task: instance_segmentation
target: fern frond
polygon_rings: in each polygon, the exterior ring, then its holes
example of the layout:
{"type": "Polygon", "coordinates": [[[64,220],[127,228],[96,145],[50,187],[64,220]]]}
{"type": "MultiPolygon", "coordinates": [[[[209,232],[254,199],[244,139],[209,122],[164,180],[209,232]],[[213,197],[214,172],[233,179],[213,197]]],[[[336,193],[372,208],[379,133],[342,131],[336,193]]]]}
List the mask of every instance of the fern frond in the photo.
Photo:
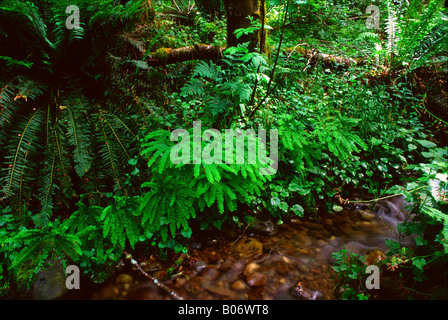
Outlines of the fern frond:
{"type": "Polygon", "coordinates": [[[22,182],[21,177],[26,177],[23,171],[33,166],[26,160],[29,153],[35,151],[36,147],[32,141],[38,137],[38,133],[41,128],[43,116],[42,110],[38,109],[27,118],[19,122],[20,133],[16,135],[17,137],[11,146],[12,149],[9,155],[5,156],[5,159],[10,159],[8,166],[5,170],[6,174],[2,180],[4,184],[3,193],[6,196],[20,189],[22,182]]]}
{"type": "Polygon", "coordinates": [[[77,203],[78,209],[70,215],[69,219],[64,221],[66,227],[70,234],[76,234],[80,237],[83,237],[86,232],[88,233],[92,231],[92,227],[95,228],[99,228],[100,224],[100,219],[103,212],[104,208],[99,206],[87,206],[81,202],[77,203]]]}
{"type": "Polygon", "coordinates": [[[208,78],[214,81],[218,80],[218,76],[219,74],[217,71],[215,66],[212,61],[208,63],[204,61],[198,61],[198,62],[193,71],[193,76],[198,76],[202,78],[208,78]]]}
{"type": "Polygon", "coordinates": [[[448,214],[444,213],[437,209],[432,207],[426,206],[423,207],[423,212],[425,213],[436,220],[440,222],[448,223],[448,214]]]}
{"type": "MultiPolygon", "coordinates": [[[[105,126],[109,123],[101,117],[97,120],[98,130],[98,141],[100,144],[99,150],[100,154],[100,158],[102,158],[106,170],[105,172],[113,178],[114,182],[114,187],[115,191],[122,189],[120,181],[120,162],[118,158],[118,150],[114,143],[114,140],[110,140],[110,135],[106,134],[106,130],[105,126]]],[[[120,140],[117,137],[119,144],[123,147],[120,140]]],[[[126,153],[128,157],[130,156],[126,153]]]]}
{"type": "Polygon", "coordinates": [[[68,141],[74,148],[73,156],[75,164],[75,170],[79,177],[83,177],[89,170],[92,162],[92,158],[89,151],[90,143],[88,139],[90,132],[85,120],[82,116],[82,110],[87,110],[87,103],[81,98],[69,98],[65,102],[65,108],[63,113],[62,113],[66,122],[67,128],[68,141]]]}
{"type": "Polygon", "coordinates": [[[119,203],[125,200],[120,200],[104,209],[100,219],[104,222],[103,235],[105,238],[109,238],[113,245],[118,245],[124,249],[127,239],[133,248],[142,232],[136,220],[132,218],[133,216],[132,211],[136,210],[135,203],[128,203],[133,202],[133,198],[125,203],[119,203]]]}
{"type": "MultiPolygon", "coordinates": [[[[63,123],[57,119],[56,119],[54,124],[48,132],[47,135],[48,144],[48,148],[51,149],[57,159],[57,168],[56,170],[58,173],[60,184],[59,188],[66,197],[69,197],[73,195],[73,184],[70,178],[70,163],[68,153],[68,142],[66,141],[66,137],[63,131],[63,123]]],[[[51,123],[48,119],[49,123],[51,123]]]]}
{"type": "Polygon", "coordinates": [[[442,223],[443,225],[441,233],[442,233],[443,238],[442,243],[444,247],[444,252],[448,254],[448,214],[444,213],[441,211],[435,208],[427,206],[424,206],[422,211],[429,216],[434,219],[442,223]]]}
{"type": "Polygon", "coordinates": [[[221,114],[226,114],[232,105],[230,101],[228,99],[218,96],[212,96],[210,100],[207,104],[207,111],[214,117],[221,114]]]}
{"type": "Polygon", "coordinates": [[[366,39],[371,40],[375,42],[380,42],[380,38],[378,34],[373,32],[361,32],[356,39],[357,40],[364,40],[366,39]]]}
{"type": "Polygon", "coordinates": [[[196,98],[200,98],[204,97],[206,93],[204,85],[202,81],[198,79],[193,78],[184,85],[181,90],[181,95],[185,97],[188,96],[194,97],[196,98]]]}
{"type": "Polygon", "coordinates": [[[389,2],[388,3],[388,15],[386,25],[386,34],[388,35],[387,50],[389,54],[396,54],[397,52],[397,38],[400,31],[399,25],[397,21],[397,14],[393,6],[394,5],[389,2]]]}
{"type": "Polygon", "coordinates": [[[43,227],[42,223],[47,224],[52,214],[53,210],[53,199],[55,191],[57,187],[54,180],[55,175],[56,163],[56,157],[52,154],[50,154],[45,162],[44,168],[42,170],[42,187],[39,191],[38,197],[41,203],[41,209],[39,214],[38,212],[38,216],[42,216],[43,220],[41,218],[39,225],[35,225],[38,227],[43,227]]]}

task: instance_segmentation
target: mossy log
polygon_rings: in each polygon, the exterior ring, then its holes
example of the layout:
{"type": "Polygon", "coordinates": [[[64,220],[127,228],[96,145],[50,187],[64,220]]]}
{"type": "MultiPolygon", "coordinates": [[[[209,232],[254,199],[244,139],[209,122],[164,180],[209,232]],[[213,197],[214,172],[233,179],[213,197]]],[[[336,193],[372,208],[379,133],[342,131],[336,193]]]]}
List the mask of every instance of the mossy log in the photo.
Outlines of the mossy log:
{"type": "MultiPolygon", "coordinates": [[[[156,51],[151,53],[146,59],[148,65],[153,66],[167,65],[170,64],[194,60],[211,60],[216,61],[222,59],[225,47],[202,44],[174,49],[170,48],[161,48],[156,51]]],[[[338,68],[347,68],[354,65],[358,65],[363,63],[363,60],[322,53],[306,44],[300,44],[291,49],[286,49],[285,52],[291,56],[294,52],[298,53],[308,59],[307,65],[313,65],[321,61],[326,67],[331,69],[338,68]],[[306,49],[307,45],[311,49],[306,49]]]]}
{"type": "Polygon", "coordinates": [[[196,45],[174,49],[168,48],[161,48],[154,52],[150,54],[146,60],[148,65],[152,66],[165,65],[174,63],[187,61],[194,60],[220,60],[223,56],[224,47],[219,46],[207,45],[203,44],[201,45],[196,45]]]}

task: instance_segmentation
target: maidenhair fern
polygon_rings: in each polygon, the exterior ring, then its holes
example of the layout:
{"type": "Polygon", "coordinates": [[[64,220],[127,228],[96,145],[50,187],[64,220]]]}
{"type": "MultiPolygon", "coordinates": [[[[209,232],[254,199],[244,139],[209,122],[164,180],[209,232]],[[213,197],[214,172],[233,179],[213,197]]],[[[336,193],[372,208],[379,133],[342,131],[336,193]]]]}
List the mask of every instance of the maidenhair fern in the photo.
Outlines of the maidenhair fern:
{"type": "Polygon", "coordinates": [[[354,153],[360,152],[361,149],[366,150],[367,146],[358,134],[356,134],[352,128],[355,127],[360,120],[351,118],[345,118],[333,119],[329,118],[324,121],[317,122],[315,126],[315,130],[309,131],[305,130],[305,126],[301,124],[297,127],[298,124],[291,125],[285,124],[280,128],[280,132],[283,138],[282,143],[285,149],[295,153],[293,158],[297,165],[302,166],[303,160],[310,168],[314,166],[316,160],[322,159],[322,149],[328,150],[332,155],[340,161],[346,160],[354,153]]]}
{"type": "Polygon", "coordinates": [[[349,130],[350,128],[355,127],[360,120],[359,119],[345,118],[330,120],[326,118],[325,124],[323,123],[317,127],[318,128],[314,132],[320,143],[326,145],[331,153],[341,161],[346,160],[353,152],[360,152],[358,146],[365,150],[367,149],[367,146],[361,138],[355,133],[349,130]]]}
{"type": "MultiPolygon", "coordinates": [[[[122,215],[118,217],[118,211],[111,207],[102,214],[104,218],[110,216],[112,220],[105,221],[106,226],[105,235],[120,232],[120,228],[127,228],[116,223],[116,219],[130,219],[136,216],[141,218],[142,233],[159,233],[164,242],[170,234],[174,238],[179,230],[187,230],[189,220],[197,218],[198,213],[210,208],[220,213],[236,211],[238,202],[249,203],[253,200],[253,196],[260,196],[266,182],[271,178],[263,170],[273,162],[261,152],[256,155],[251,154],[250,146],[252,141],[256,147],[261,148],[265,145],[252,135],[247,135],[243,149],[238,149],[236,136],[227,137],[227,142],[232,142],[232,146],[226,143],[226,139],[222,139],[222,146],[226,146],[225,151],[221,153],[217,151],[217,140],[199,140],[201,152],[199,159],[195,158],[197,150],[194,139],[183,145],[192,151],[180,150],[177,141],[171,141],[171,131],[159,130],[146,134],[142,141],[142,149],[141,153],[148,161],[148,166],[152,174],[152,179],[141,186],[151,189],[141,196],[134,198],[139,205],[128,212],[126,216],[122,215]],[[204,156],[204,150],[209,150],[214,149],[213,161],[204,156]],[[224,159],[226,152],[232,151],[232,157],[228,153],[224,159]]],[[[119,237],[112,241],[123,245],[125,231],[119,237]]],[[[125,230],[131,244],[135,243],[134,235],[125,230]]],[[[183,134],[189,133],[193,137],[193,128],[183,134]]],[[[201,137],[205,131],[201,129],[201,137]]]]}
{"type": "Polygon", "coordinates": [[[240,109],[243,116],[244,116],[245,105],[249,104],[256,90],[259,80],[266,80],[267,76],[262,74],[267,65],[266,59],[260,54],[249,52],[247,48],[238,48],[229,48],[223,60],[228,66],[223,68],[212,63],[212,62],[199,61],[193,70],[191,79],[181,88],[181,96],[196,99],[195,101],[210,117],[211,126],[215,124],[221,119],[220,117],[232,114],[238,116],[240,109]],[[243,50],[243,54],[238,50],[243,50]],[[232,77],[227,76],[232,73],[232,77]]]}
{"type": "Polygon", "coordinates": [[[147,193],[141,200],[139,209],[142,215],[142,225],[146,233],[147,232],[155,233],[160,232],[162,237],[162,241],[167,241],[168,231],[169,228],[172,238],[176,237],[176,231],[182,228],[185,230],[188,229],[188,221],[196,216],[195,210],[193,204],[195,198],[181,182],[175,183],[169,181],[168,177],[164,182],[164,186],[157,186],[153,185],[154,189],[147,193]]]}
{"type": "Polygon", "coordinates": [[[102,213],[100,218],[103,222],[103,237],[110,239],[113,245],[118,245],[124,249],[127,239],[133,247],[137,242],[141,234],[141,228],[134,216],[141,214],[138,209],[138,203],[135,198],[117,197],[115,203],[105,208],[102,213]]]}

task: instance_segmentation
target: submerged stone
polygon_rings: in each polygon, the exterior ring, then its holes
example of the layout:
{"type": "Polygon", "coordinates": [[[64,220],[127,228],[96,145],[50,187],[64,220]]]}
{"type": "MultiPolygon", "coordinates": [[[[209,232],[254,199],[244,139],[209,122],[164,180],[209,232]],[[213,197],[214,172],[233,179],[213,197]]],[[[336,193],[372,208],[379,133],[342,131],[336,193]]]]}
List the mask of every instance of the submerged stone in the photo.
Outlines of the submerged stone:
{"type": "Polygon", "coordinates": [[[254,238],[248,238],[239,240],[234,246],[232,250],[236,253],[242,258],[246,258],[257,255],[261,255],[263,251],[263,247],[261,243],[257,240],[254,238]]]}
{"type": "Polygon", "coordinates": [[[249,286],[254,287],[260,287],[266,284],[267,282],[267,276],[259,272],[255,272],[246,277],[246,281],[249,286]]]}

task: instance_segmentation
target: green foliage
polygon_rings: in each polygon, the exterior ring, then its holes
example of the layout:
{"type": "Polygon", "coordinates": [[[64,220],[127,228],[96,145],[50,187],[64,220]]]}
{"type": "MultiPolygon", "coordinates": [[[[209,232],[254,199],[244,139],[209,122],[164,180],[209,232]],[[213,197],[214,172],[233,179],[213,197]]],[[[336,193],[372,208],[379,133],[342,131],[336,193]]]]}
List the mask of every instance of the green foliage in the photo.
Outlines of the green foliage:
{"type": "MultiPolygon", "coordinates": [[[[158,247],[160,256],[166,257],[168,252],[186,252],[185,239],[191,238],[197,225],[204,229],[221,228],[228,221],[241,227],[252,218],[241,206],[260,212],[268,211],[280,224],[285,215],[318,218],[318,212],[342,209],[334,199],[363,191],[378,195],[414,170],[420,179],[407,184],[407,189],[390,189],[404,194],[413,207],[414,220],[398,225],[402,235],[416,235],[416,249],[404,248],[400,242],[387,241],[391,249],[389,265],[411,270],[413,281],[421,281],[446,262],[448,227],[446,200],[446,150],[435,146],[415,112],[422,99],[414,96],[409,79],[376,79],[382,65],[393,71],[411,71],[446,51],[446,17],[441,11],[441,1],[410,1],[408,8],[388,0],[382,6],[380,31],[367,32],[364,19],[349,19],[364,12],[368,1],[291,1],[284,42],[290,48],[305,42],[321,51],[347,57],[373,57],[377,65],[355,66],[341,72],[285,49],[280,55],[274,73],[268,57],[250,51],[247,44],[226,49],[220,62],[201,61],[154,68],[140,56],[164,47],[180,47],[204,42],[225,46],[225,20],[214,20],[223,14],[223,1],[195,1],[201,15],[190,1],[166,1],[156,23],[142,22],[142,11],[148,13],[147,1],[134,0],[122,5],[113,0],[100,1],[72,0],[81,10],[81,28],[69,30],[65,26],[67,2],[57,0],[31,1],[5,0],[0,3],[0,132],[2,201],[0,215],[0,294],[5,294],[14,283],[28,285],[47,259],[59,259],[64,263],[77,263],[85,273],[97,281],[105,280],[125,250],[158,247]],[[279,130],[279,170],[274,176],[264,175],[272,160],[254,156],[249,144],[268,149],[254,134],[246,137],[242,155],[238,153],[237,136],[227,137],[223,131],[229,128],[279,130]],[[194,129],[173,131],[196,122],[202,122],[199,141],[194,141],[194,129]],[[232,161],[216,161],[232,150],[232,161]],[[200,145],[200,164],[195,152],[200,145]]],[[[344,250],[334,254],[342,299],[370,299],[360,279],[366,270],[361,258],[344,250]]],[[[271,46],[278,40],[284,16],[284,1],[270,1],[268,11],[271,46]]],[[[238,37],[258,30],[262,25],[255,22],[251,27],[235,31],[238,37]]]]}
{"type": "Polygon", "coordinates": [[[340,295],[340,298],[344,300],[368,300],[370,296],[369,292],[365,287],[366,266],[363,262],[366,257],[352,253],[345,249],[340,250],[331,254],[337,260],[332,267],[335,272],[335,280],[338,282],[335,290],[337,295],[340,295]]]}
{"type": "Polygon", "coordinates": [[[257,88],[257,83],[262,83],[266,84],[269,78],[265,73],[267,69],[267,62],[264,56],[254,52],[250,52],[246,47],[230,47],[224,53],[224,57],[225,67],[202,61],[197,63],[193,71],[191,79],[185,84],[181,90],[181,97],[192,99],[189,102],[191,110],[186,110],[206,121],[211,126],[216,126],[225,128],[231,124],[231,119],[241,119],[247,116],[247,112],[250,106],[253,102],[254,92],[257,88]]]}
{"type": "Polygon", "coordinates": [[[443,50],[446,50],[446,41],[448,26],[445,15],[441,11],[444,2],[440,0],[432,0],[425,4],[420,1],[414,0],[407,5],[390,0],[385,2],[387,18],[384,26],[387,37],[387,41],[385,44],[387,56],[385,64],[393,69],[404,69],[409,72],[423,65],[443,50]]]}
{"type": "Polygon", "coordinates": [[[6,0],[0,6],[0,36],[2,43],[0,64],[3,72],[0,76],[0,117],[2,124],[0,129],[1,165],[0,180],[2,184],[1,198],[11,204],[17,214],[22,215],[29,209],[35,213],[37,226],[46,226],[54,211],[63,210],[71,204],[73,196],[86,193],[91,194],[92,204],[99,204],[101,192],[114,191],[126,192],[121,180],[128,160],[137,152],[134,130],[144,123],[145,117],[140,118],[134,117],[135,95],[131,99],[117,92],[127,92],[128,88],[119,85],[116,92],[107,92],[101,87],[120,83],[115,79],[124,77],[120,74],[114,74],[115,62],[105,56],[107,51],[119,53],[120,49],[112,39],[111,34],[118,34],[134,26],[140,9],[140,1],[132,1],[126,7],[114,6],[113,1],[77,1],[70,3],[77,5],[82,13],[81,28],[68,29],[65,24],[68,15],[64,12],[68,4],[62,1],[42,1],[38,3],[6,0]],[[107,69],[110,73],[102,75],[102,85],[96,80],[107,69]],[[97,64],[98,57],[103,65],[97,64]]]}
{"type": "MultiPolygon", "coordinates": [[[[22,222],[11,213],[9,208],[5,208],[0,215],[0,254],[2,258],[1,268],[5,271],[0,287],[0,295],[8,292],[8,282],[25,286],[30,286],[38,272],[43,266],[46,260],[60,260],[63,266],[70,264],[77,264],[85,275],[90,277],[97,282],[102,282],[108,277],[114,266],[122,256],[122,248],[115,246],[110,237],[103,237],[105,226],[100,219],[105,208],[97,206],[87,206],[79,201],[77,210],[64,220],[56,219],[41,228],[24,227],[22,222]]],[[[36,217],[28,216],[26,220],[29,221],[36,217]]]]}
{"type": "Polygon", "coordinates": [[[304,205],[309,210],[316,205],[310,205],[305,201],[307,200],[306,196],[310,194],[310,189],[304,189],[297,183],[300,183],[298,179],[293,179],[292,182],[282,181],[277,180],[271,183],[266,190],[266,194],[258,202],[257,210],[267,209],[271,214],[271,215],[280,219],[281,221],[281,216],[285,214],[293,214],[300,217],[304,217],[305,209],[301,206],[304,205]]]}
{"type": "MultiPolygon", "coordinates": [[[[278,127],[281,144],[279,171],[277,175],[280,180],[292,182],[292,175],[303,192],[296,196],[306,212],[314,212],[316,207],[309,199],[315,199],[329,211],[332,207],[332,202],[340,190],[344,191],[349,186],[362,193],[366,191],[377,194],[387,186],[398,182],[398,176],[406,174],[406,165],[418,163],[420,156],[413,147],[422,139],[427,138],[427,132],[414,113],[409,111],[417,100],[410,91],[408,84],[398,82],[390,86],[377,84],[374,89],[366,83],[364,79],[368,71],[361,68],[341,79],[338,73],[317,68],[308,75],[288,72],[288,77],[279,86],[279,95],[272,98],[271,103],[259,112],[266,126],[278,127]]],[[[294,64],[286,64],[286,70],[295,70],[294,64]]],[[[299,69],[306,64],[305,60],[299,69]]]]}
{"type": "Polygon", "coordinates": [[[2,241],[2,248],[9,270],[17,277],[16,281],[25,285],[29,286],[35,275],[40,269],[47,259],[62,258],[63,260],[68,259],[72,261],[77,261],[82,252],[81,249],[81,241],[77,234],[67,234],[67,226],[57,220],[47,224],[44,228],[38,229],[31,229],[21,228],[14,236],[2,241]]]}
{"type": "Polygon", "coordinates": [[[131,205],[132,199],[121,198],[116,198],[115,203],[105,208],[102,213],[100,218],[103,222],[103,237],[109,237],[113,245],[120,245],[123,249],[125,246],[126,239],[128,239],[132,247],[133,247],[138,240],[141,232],[138,223],[132,218],[134,214],[138,212],[135,207],[131,205]]]}
{"type": "Polygon", "coordinates": [[[224,4],[222,0],[195,0],[195,2],[200,12],[208,18],[214,20],[216,19],[214,18],[220,18],[224,16],[225,14],[225,9],[224,4]]]}
{"type": "MultiPolygon", "coordinates": [[[[412,287],[415,282],[424,282],[432,271],[444,266],[448,261],[448,221],[446,193],[448,184],[447,179],[447,149],[439,148],[429,140],[418,140],[421,147],[421,152],[427,160],[423,163],[410,166],[420,175],[418,180],[407,184],[405,188],[398,186],[393,187],[387,192],[405,195],[406,201],[410,204],[408,208],[412,214],[413,218],[398,225],[398,231],[404,236],[414,235],[416,248],[405,248],[400,242],[390,241],[386,242],[390,250],[389,267],[405,269],[410,269],[412,273],[412,278],[407,280],[406,286],[412,287]]],[[[447,295],[446,289],[440,288],[437,297],[442,297],[447,295]]],[[[447,273],[445,269],[441,275],[446,277],[447,273]]],[[[435,292],[429,292],[436,299],[435,292]]]]}
{"type": "Polygon", "coordinates": [[[142,155],[149,159],[148,166],[152,173],[152,179],[143,185],[153,189],[144,196],[142,204],[143,224],[153,232],[162,225],[164,221],[168,222],[172,237],[181,226],[185,229],[190,218],[196,217],[196,213],[212,207],[220,213],[235,211],[238,203],[250,203],[254,195],[260,195],[265,183],[270,180],[270,175],[263,175],[266,165],[271,163],[269,158],[260,158],[254,159],[255,155],[251,154],[249,147],[252,143],[260,149],[264,145],[253,135],[247,135],[247,143],[242,150],[237,148],[238,139],[234,134],[228,138],[223,132],[221,141],[216,135],[214,140],[208,140],[203,138],[206,131],[203,127],[200,136],[200,146],[202,151],[198,159],[195,154],[195,133],[193,129],[183,131],[182,139],[187,139],[180,142],[171,141],[171,135],[169,131],[160,130],[146,134],[142,142],[142,155]],[[209,153],[214,150],[212,158],[204,157],[206,149],[209,153]],[[229,157],[229,151],[232,151],[232,158],[229,157]]]}

